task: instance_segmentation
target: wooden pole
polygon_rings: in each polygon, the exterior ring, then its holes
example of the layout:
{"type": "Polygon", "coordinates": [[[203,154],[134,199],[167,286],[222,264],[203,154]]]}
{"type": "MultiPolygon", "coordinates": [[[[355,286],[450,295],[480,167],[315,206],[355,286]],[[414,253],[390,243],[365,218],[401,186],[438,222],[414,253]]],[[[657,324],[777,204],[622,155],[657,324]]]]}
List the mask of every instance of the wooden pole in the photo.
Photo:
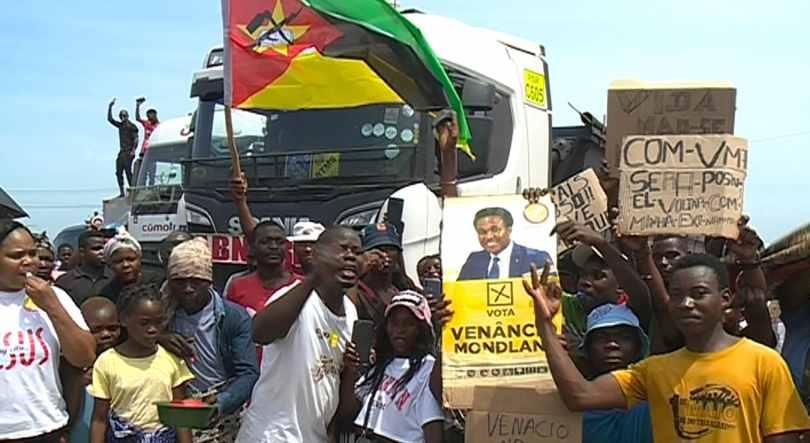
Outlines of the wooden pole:
{"type": "Polygon", "coordinates": [[[227,140],[230,150],[232,161],[232,170],[233,178],[239,179],[242,175],[241,169],[239,152],[235,142],[233,134],[232,115],[231,105],[225,105],[225,113],[224,111],[227,140]]]}

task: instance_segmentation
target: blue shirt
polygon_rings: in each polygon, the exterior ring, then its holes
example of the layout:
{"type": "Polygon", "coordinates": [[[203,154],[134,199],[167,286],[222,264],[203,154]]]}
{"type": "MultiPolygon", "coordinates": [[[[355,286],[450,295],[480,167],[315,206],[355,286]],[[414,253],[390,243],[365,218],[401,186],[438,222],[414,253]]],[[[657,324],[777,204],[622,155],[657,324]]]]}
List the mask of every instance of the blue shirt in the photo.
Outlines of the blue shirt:
{"type": "Polygon", "coordinates": [[[227,374],[217,347],[217,320],[214,314],[214,297],[212,296],[208,304],[201,310],[194,314],[188,314],[182,307],[178,307],[172,322],[172,329],[178,331],[185,336],[194,336],[195,358],[188,363],[196,378],[190,382],[190,386],[196,391],[204,392],[214,385],[227,380],[227,374]]]}
{"type": "Polygon", "coordinates": [[[92,418],[94,407],[94,398],[85,390],[83,390],[84,395],[80,400],[80,405],[78,415],[69,432],[69,443],[89,443],[89,430],[92,418]]]}
{"type": "Polygon", "coordinates": [[[628,410],[619,409],[602,411],[583,411],[582,443],[653,443],[652,428],[648,402],[641,402],[634,405],[628,410]]]}
{"type": "Polygon", "coordinates": [[[797,389],[801,390],[803,376],[808,349],[810,349],[810,303],[805,303],[802,307],[792,312],[782,311],[781,318],[785,328],[785,336],[782,348],[782,355],[788,366],[797,389]]]}

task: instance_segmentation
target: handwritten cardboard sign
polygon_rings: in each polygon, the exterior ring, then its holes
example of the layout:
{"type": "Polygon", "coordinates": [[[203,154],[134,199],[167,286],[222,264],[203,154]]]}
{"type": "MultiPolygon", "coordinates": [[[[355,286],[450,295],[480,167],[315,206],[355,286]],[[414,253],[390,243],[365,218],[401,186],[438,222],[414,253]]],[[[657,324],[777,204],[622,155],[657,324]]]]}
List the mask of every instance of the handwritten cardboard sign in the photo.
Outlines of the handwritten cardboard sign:
{"type": "MultiPolygon", "coordinates": [[[[599,233],[606,232],[610,226],[608,214],[608,200],[596,174],[592,169],[587,169],[554,187],[551,191],[557,206],[557,218],[559,222],[565,219],[577,221],[599,233]]],[[[559,239],[558,253],[572,246],[559,239]]]]}
{"type": "Polygon", "coordinates": [[[465,439],[467,443],[580,443],[582,436],[582,418],[580,413],[573,413],[567,410],[552,384],[551,389],[534,387],[501,386],[495,387],[475,387],[473,409],[466,417],[465,439]]]}
{"type": "Polygon", "coordinates": [[[634,135],[721,134],[733,134],[736,105],[736,90],[727,82],[703,82],[649,83],[631,80],[616,80],[610,84],[608,92],[607,116],[606,153],[612,176],[618,177],[619,158],[622,141],[626,136],[634,135]]]}
{"type": "Polygon", "coordinates": [[[629,235],[680,234],[689,235],[704,235],[734,238],[738,235],[737,222],[743,211],[743,198],[748,156],[746,139],[729,135],[683,136],[631,136],[624,139],[620,158],[619,229],[621,233],[629,235]]]}

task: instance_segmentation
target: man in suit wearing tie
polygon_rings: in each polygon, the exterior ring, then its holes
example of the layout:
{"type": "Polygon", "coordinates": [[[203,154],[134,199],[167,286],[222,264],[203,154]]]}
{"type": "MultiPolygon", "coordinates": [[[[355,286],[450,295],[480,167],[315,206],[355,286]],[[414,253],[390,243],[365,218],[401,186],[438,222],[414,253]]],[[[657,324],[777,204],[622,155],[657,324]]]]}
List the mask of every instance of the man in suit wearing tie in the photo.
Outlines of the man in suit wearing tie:
{"type": "Polygon", "coordinates": [[[480,209],[476,214],[473,222],[482,250],[471,253],[462,267],[457,280],[489,279],[503,279],[515,277],[520,277],[529,272],[532,262],[540,269],[547,260],[551,262],[551,256],[546,252],[530,248],[514,243],[511,239],[512,228],[514,221],[510,212],[503,208],[497,207],[480,209]]]}

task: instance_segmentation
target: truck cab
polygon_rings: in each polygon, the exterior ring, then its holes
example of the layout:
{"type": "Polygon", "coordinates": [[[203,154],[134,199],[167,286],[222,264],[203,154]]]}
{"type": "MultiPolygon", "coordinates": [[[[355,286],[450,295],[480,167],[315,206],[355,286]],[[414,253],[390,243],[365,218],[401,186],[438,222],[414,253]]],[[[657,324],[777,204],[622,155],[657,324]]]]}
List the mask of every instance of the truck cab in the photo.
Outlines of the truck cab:
{"type": "MultiPolygon", "coordinates": [[[[257,219],[275,219],[289,231],[298,220],[362,227],[382,220],[390,197],[404,199],[403,254],[408,275],[416,278],[416,264],[421,257],[438,253],[441,228],[441,201],[438,195],[440,153],[432,132],[433,118],[429,112],[419,112],[403,102],[380,102],[354,108],[283,110],[234,110],[234,132],[243,170],[249,182],[248,204],[257,219]],[[237,135],[237,120],[241,126],[237,135]]],[[[405,10],[402,14],[419,28],[439,58],[462,98],[472,135],[471,146],[475,159],[458,150],[458,189],[461,196],[516,194],[526,187],[548,187],[551,183],[551,105],[548,70],[542,45],[416,10],[405,10]]],[[[184,192],[181,203],[190,232],[208,236],[215,262],[215,279],[218,284],[237,268],[225,264],[244,263],[246,246],[228,189],[231,165],[221,109],[223,97],[222,47],[214,47],[206,57],[203,69],[194,74],[190,96],[198,99],[190,159],[184,161],[184,192]]]]}
{"type": "Polygon", "coordinates": [[[161,122],[151,135],[148,147],[142,162],[135,186],[129,190],[130,207],[127,222],[129,232],[142,244],[142,263],[155,266],[159,265],[157,253],[160,242],[171,232],[178,229],[185,229],[186,224],[183,211],[179,211],[183,188],[182,160],[189,156],[192,114],[183,117],[170,119],[161,122]]]}

